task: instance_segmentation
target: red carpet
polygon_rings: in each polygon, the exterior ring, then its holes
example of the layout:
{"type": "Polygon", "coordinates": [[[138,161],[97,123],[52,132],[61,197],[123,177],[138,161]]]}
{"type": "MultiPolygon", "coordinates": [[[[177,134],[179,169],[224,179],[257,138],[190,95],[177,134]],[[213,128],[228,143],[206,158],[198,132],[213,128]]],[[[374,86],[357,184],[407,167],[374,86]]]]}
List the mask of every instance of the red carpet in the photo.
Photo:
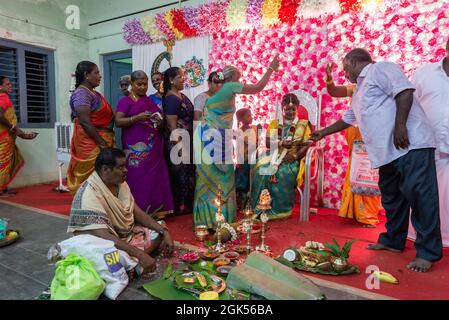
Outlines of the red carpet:
{"type": "MultiPolygon", "coordinates": [[[[313,240],[323,242],[330,242],[334,238],[341,244],[350,239],[357,239],[351,250],[350,262],[360,268],[361,274],[336,277],[332,276],[313,275],[326,280],[401,299],[449,299],[449,249],[445,249],[443,260],[435,264],[429,273],[422,274],[413,272],[406,269],[406,264],[414,258],[415,254],[412,242],[408,241],[405,253],[397,254],[389,252],[375,252],[364,249],[369,242],[375,242],[379,233],[385,230],[383,223],[375,229],[362,228],[352,220],[339,218],[334,210],[321,208],[317,215],[311,215],[311,221],[306,223],[300,223],[298,219],[298,209],[288,220],[270,222],[267,234],[267,244],[271,246],[277,256],[287,247],[303,245],[306,241],[313,240]],[[366,269],[370,265],[378,266],[380,270],[391,273],[399,280],[400,284],[396,285],[381,283],[380,290],[367,290],[365,284],[367,278],[366,269]]],[[[60,194],[51,190],[58,185],[54,183],[18,189],[19,193],[16,197],[0,198],[0,199],[54,212],[65,215],[69,214],[71,201],[71,197],[68,193],[60,194]]],[[[192,215],[167,218],[167,223],[175,240],[186,243],[201,245],[200,242],[195,241],[192,229],[192,215]]],[[[384,217],[380,218],[384,222],[384,217]]]]}

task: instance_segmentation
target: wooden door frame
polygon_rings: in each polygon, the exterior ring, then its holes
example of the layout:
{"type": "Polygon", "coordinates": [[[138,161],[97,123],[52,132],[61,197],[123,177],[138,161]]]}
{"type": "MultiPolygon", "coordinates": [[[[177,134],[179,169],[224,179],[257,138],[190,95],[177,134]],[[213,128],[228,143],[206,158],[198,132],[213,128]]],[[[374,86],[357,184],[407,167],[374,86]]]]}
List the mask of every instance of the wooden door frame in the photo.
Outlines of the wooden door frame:
{"type": "Polygon", "coordinates": [[[124,59],[132,57],[132,50],[127,50],[125,51],[113,53],[103,55],[103,64],[104,72],[103,70],[104,88],[104,96],[106,97],[107,101],[110,101],[112,97],[111,96],[111,89],[110,91],[111,83],[111,71],[109,62],[115,60],[124,59]]]}

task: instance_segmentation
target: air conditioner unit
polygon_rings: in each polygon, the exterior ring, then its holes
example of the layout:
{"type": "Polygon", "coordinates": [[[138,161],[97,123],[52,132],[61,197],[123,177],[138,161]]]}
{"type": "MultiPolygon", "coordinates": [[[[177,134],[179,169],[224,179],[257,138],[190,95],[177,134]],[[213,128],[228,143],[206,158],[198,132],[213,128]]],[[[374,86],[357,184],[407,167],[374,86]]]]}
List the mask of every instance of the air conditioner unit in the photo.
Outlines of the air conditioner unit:
{"type": "Polygon", "coordinates": [[[62,176],[62,168],[64,164],[68,165],[71,157],[70,152],[70,144],[73,132],[73,124],[69,123],[55,122],[56,147],[56,151],[58,164],[59,180],[59,186],[54,190],[61,192],[67,192],[69,191],[66,186],[63,185],[62,176]]]}

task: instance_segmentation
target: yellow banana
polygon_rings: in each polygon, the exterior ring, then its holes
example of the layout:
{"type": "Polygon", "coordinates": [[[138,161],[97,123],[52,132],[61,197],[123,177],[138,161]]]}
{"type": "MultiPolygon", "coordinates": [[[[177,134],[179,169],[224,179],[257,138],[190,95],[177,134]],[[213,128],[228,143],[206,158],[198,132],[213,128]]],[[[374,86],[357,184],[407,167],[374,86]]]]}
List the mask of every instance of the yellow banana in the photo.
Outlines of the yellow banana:
{"type": "Polygon", "coordinates": [[[381,271],[375,271],[373,274],[375,278],[382,282],[390,283],[394,284],[398,284],[399,282],[394,276],[389,273],[381,271]]]}

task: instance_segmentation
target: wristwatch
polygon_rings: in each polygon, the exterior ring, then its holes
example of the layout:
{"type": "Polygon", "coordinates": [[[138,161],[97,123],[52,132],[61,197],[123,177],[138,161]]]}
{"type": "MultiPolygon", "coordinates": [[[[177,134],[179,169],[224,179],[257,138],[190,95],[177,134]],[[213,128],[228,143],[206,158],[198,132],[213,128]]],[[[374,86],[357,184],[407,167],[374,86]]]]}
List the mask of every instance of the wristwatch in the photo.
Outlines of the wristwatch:
{"type": "Polygon", "coordinates": [[[161,235],[164,235],[167,230],[168,232],[168,228],[164,226],[162,226],[162,230],[160,230],[157,232],[161,235]]]}

